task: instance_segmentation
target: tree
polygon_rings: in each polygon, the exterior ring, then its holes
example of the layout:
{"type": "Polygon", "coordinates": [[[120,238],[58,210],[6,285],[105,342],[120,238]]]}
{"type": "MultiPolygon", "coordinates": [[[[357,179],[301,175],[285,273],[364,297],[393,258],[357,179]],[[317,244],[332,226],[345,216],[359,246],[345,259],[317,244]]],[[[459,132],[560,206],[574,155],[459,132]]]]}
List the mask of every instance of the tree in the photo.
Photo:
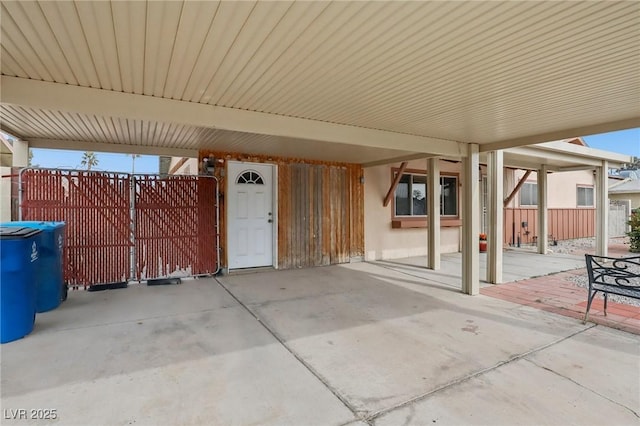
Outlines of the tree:
{"type": "Polygon", "coordinates": [[[127,154],[127,155],[132,157],[132,174],[135,174],[135,159],[141,157],[141,155],[137,154],[127,154]]]}
{"type": "Polygon", "coordinates": [[[94,152],[90,151],[85,151],[82,158],[81,163],[82,166],[86,167],[86,168],[89,172],[93,167],[98,165],[99,161],[96,154],[94,152]]]}
{"type": "Polygon", "coordinates": [[[630,238],[630,252],[636,253],[640,253],[640,208],[632,210],[632,213],[627,224],[630,225],[631,231],[626,233],[630,238]]]}
{"type": "Polygon", "coordinates": [[[33,158],[34,154],[32,149],[29,149],[28,152],[28,164],[26,164],[30,167],[39,167],[39,165],[37,164],[33,164],[33,158]]]}

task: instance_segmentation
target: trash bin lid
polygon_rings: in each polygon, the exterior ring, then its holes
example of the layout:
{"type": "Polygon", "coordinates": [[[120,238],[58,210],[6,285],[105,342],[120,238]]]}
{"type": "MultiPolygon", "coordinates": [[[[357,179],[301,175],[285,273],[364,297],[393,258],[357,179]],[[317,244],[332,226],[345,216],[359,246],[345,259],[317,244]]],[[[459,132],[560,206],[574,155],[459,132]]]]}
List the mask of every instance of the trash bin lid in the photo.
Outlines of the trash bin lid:
{"type": "Polygon", "coordinates": [[[45,221],[14,221],[12,222],[4,222],[0,223],[0,226],[13,227],[23,227],[34,228],[44,230],[52,230],[64,227],[66,223],[65,222],[45,221]]]}
{"type": "Polygon", "coordinates": [[[0,226],[0,239],[22,239],[31,237],[38,234],[42,232],[42,230],[26,227],[14,227],[0,226]]]}

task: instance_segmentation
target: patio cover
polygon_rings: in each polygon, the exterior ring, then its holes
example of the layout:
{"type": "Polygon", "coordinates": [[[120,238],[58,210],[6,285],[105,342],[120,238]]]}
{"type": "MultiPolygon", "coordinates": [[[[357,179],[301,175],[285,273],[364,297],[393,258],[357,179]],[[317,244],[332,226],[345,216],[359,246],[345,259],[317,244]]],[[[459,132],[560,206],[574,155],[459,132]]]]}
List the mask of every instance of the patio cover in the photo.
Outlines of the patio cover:
{"type": "MultiPolygon", "coordinates": [[[[463,236],[463,292],[478,293],[478,260],[473,248],[478,234],[478,169],[481,153],[488,152],[494,193],[498,193],[502,163],[519,160],[545,173],[555,167],[596,167],[606,189],[606,166],[626,158],[604,157],[597,163],[598,154],[583,155],[580,147],[570,148],[578,162],[557,147],[547,146],[537,160],[522,146],[578,136],[640,127],[640,2],[319,2],[108,1],[94,2],[2,1],[0,14],[1,129],[25,141],[16,157],[26,164],[25,146],[196,157],[199,149],[223,150],[365,164],[394,162],[406,156],[460,158],[469,184],[464,187],[463,236]],[[519,148],[514,154],[495,150],[519,148]]],[[[597,229],[606,231],[606,216],[602,216],[597,229]]],[[[501,264],[499,254],[493,254],[492,265],[501,264]]],[[[431,161],[431,175],[436,176],[437,164],[431,161]]],[[[494,213],[500,214],[496,196],[494,213]]]]}

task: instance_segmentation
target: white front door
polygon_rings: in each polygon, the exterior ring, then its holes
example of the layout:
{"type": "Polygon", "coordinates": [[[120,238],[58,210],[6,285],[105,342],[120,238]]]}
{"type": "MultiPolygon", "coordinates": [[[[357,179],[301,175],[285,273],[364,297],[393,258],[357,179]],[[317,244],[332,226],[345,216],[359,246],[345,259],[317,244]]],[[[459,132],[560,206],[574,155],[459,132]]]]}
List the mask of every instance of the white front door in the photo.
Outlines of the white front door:
{"type": "Polygon", "coordinates": [[[229,269],[269,266],[273,266],[273,239],[274,213],[272,208],[273,198],[273,166],[267,164],[251,163],[228,161],[227,216],[228,220],[227,233],[227,244],[229,269]]]}

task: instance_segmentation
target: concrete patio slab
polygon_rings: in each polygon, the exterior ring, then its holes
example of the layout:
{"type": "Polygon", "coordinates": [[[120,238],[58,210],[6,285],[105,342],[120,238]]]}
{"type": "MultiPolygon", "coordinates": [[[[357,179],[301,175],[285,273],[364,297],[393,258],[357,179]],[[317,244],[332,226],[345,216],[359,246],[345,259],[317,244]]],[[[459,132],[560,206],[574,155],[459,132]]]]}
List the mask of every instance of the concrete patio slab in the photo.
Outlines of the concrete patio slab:
{"type": "MultiPolygon", "coordinates": [[[[241,425],[250,424],[343,424],[355,419],[351,412],[259,323],[212,279],[187,282],[180,286],[156,287],[133,286],[125,290],[75,294],[57,310],[38,316],[36,330],[25,339],[2,345],[2,403],[5,414],[3,424],[12,424],[6,410],[33,409],[55,409],[60,425],[140,424],[144,425],[209,424],[241,425]]],[[[17,418],[14,424],[29,424],[17,418]]]]}
{"type": "Polygon", "coordinates": [[[127,289],[96,293],[74,292],[59,309],[38,316],[34,332],[24,339],[0,346],[3,424],[42,424],[41,420],[10,420],[11,414],[21,409],[56,409],[57,424],[100,425],[247,424],[335,425],[396,424],[517,424],[635,424],[638,418],[639,337],[487,296],[470,297],[460,293],[459,288],[375,264],[360,263],[328,267],[254,273],[188,281],[179,286],[150,287],[134,285],[127,289]]]}
{"type": "Polygon", "coordinates": [[[225,277],[220,280],[243,302],[247,304],[263,321],[362,415],[367,416],[390,409],[411,399],[433,391],[459,379],[559,341],[587,328],[578,321],[545,313],[534,309],[480,296],[471,298],[450,289],[430,285],[423,280],[372,264],[361,263],[315,270],[320,277],[331,272],[335,281],[325,294],[320,294],[319,286],[305,279],[309,274],[309,270],[287,271],[279,273],[225,277]],[[296,287],[290,300],[285,298],[287,290],[277,291],[285,281],[296,287]],[[337,283],[347,283],[342,292],[338,292],[337,283]]]}
{"type": "MultiPolygon", "coordinates": [[[[506,250],[503,254],[503,282],[511,282],[533,277],[542,276],[569,270],[585,267],[584,256],[557,253],[545,255],[541,255],[524,250],[506,250]]],[[[453,287],[461,288],[460,280],[462,268],[461,264],[462,260],[460,253],[441,254],[441,269],[436,271],[426,268],[427,262],[427,256],[418,256],[400,259],[376,261],[375,263],[389,268],[453,287]]],[[[481,280],[485,280],[487,257],[486,253],[480,253],[480,270],[479,275],[481,280]]]]}
{"type": "MultiPolygon", "coordinates": [[[[609,400],[614,401],[640,415],[640,339],[631,334],[603,327],[595,327],[544,351],[533,354],[527,358],[539,366],[580,385],[609,400]],[[624,380],[625,376],[630,376],[630,380],[624,380]]],[[[609,425],[616,422],[609,420],[609,425]]]]}
{"type": "Polygon", "coordinates": [[[423,400],[384,415],[374,421],[376,426],[388,426],[417,424],[458,425],[599,425],[607,424],[626,425],[637,424],[638,418],[627,409],[599,395],[590,389],[577,386],[572,382],[552,372],[546,370],[525,359],[521,359],[438,393],[423,400]]]}

